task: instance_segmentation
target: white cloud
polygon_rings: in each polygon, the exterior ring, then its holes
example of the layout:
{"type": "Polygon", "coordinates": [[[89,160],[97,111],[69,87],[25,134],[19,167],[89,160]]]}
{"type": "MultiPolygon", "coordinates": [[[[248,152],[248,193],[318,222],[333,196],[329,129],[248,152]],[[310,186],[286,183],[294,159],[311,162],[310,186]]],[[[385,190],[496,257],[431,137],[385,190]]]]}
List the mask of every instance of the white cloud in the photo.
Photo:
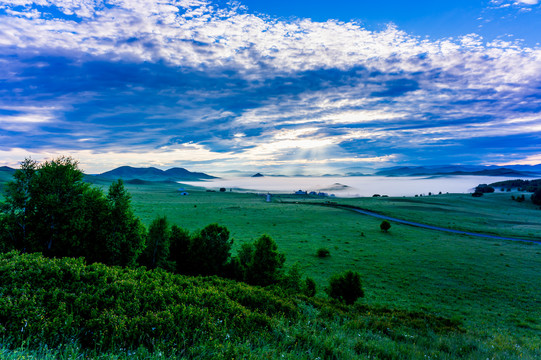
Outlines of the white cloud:
{"type": "Polygon", "coordinates": [[[513,5],[514,6],[522,7],[526,5],[537,5],[539,2],[539,0],[491,0],[490,3],[497,8],[506,8],[513,5]]]}
{"type": "MultiPolygon", "coordinates": [[[[97,57],[107,61],[144,62],[162,62],[177,69],[203,71],[208,74],[229,70],[252,86],[270,79],[293,77],[313,71],[366,69],[366,74],[353,75],[355,81],[312,89],[303,89],[293,95],[287,93],[272,95],[237,114],[208,107],[195,110],[189,109],[176,116],[191,124],[211,122],[219,118],[236,118],[222,126],[233,128],[231,139],[217,139],[222,144],[248,148],[235,155],[213,151],[211,147],[195,144],[178,148],[162,148],[131,153],[120,156],[112,150],[99,156],[113,164],[157,163],[164,164],[171,158],[188,161],[228,160],[277,162],[334,159],[377,159],[368,153],[353,157],[339,148],[344,142],[359,140],[376,140],[381,143],[407,147],[430,141],[437,143],[481,136],[498,136],[505,133],[524,134],[539,128],[534,121],[517,120],[507,108],[520,106],[525,94],[536,94],[541,80],[541,49],[525,47],[510,41],[487,42],[474,33],[455,39],[428,40],[410,35],[391,25],[382,31],[368,31],[358,24],[334,21],[318,22],[307,20],[284,21],[245,13],[238,5],[222,9],[207,1],[189,0],[165,2],[141,0],[116,0],[107,2],[113,7],[105,7],[102,1],[50,0],[0,0],[8,15],[0,17],[0,47],[15,54],[65,54],[83,62],[86,57],[97,57]],[[43,6],[55,5],[65,14],[79,17],[78,21],[41,15],[31,4],[43,6]],[[419,85],[396,96],[391,96],[394,86],[401,91],[397,80],[409,80],[419,85]],[[465,117],[494,119],[464,124],[456,121],[465,117]],[[250,136],[249,129],[258,129],[257,136],[250,136]]],[[[42,112],[25,109],[21,115],[0,118],[3,129],[21,131],[54,118],[59,109],[42,112]]],[[[536,5],[538,0],[505,1],[492,0],[493,6],[536,5]]],[[[93,152],[74,150],[74,154],[93,167],[99,166],[92,160],[93,152]]],[[[124,133],[133,143],[141,140],[150,133],[124,133]]],[[[76,134],[80,144],[92,143],[94,138],[87,133],[76,134]]],[[[221,98],[221,91],[202,89],[207,98],[221,98]]],[[[524,120],[532,116],[533,106],[525,106],[524,120]]],[[[114,108],[118,114],[105,114],[111,117],[126,112],[139,110],[114,108]]],[[[152,116],[154,120],[171,116],[165,112],[152,116]]],[[[3,79],[18,75],[12,75],[0,74],[3,79]]],[[[104,135],[103,128],[95,132],[104,135]]]]}
{"type": "MultiPolygon", "coordinates": [[[[27,19],[23,17],[3,17],[0,29],[4,35],[0,44],[19,48],[66,49],[96,56],[106,56],[114,60],[163,61],[180,66],[215,68],[234,68],[248,76],[274,76],[279,73],[303,71],[321,68],[335,68],[344,69],[361,64],[382,71],[425,71],[428,63],[448,69],[460,63],[473,63],[480,74],[490,75],[488,69],[504,61],[518,61],[526,57],[531,64],[540,58],[539,50],[498,48],[499,52],[491,61],[477,62],[477,58],[492,50],[492,44],[483,44],[483,40],[474,35],[467,35],[455,42],[450,40],[429,41],[410,36],[392,25],[382,32],[368,31],[357,24],[329,21],[321,23],[308,20],[285,22],[220,8],[201,1],[183,2],[175,6],[156,2],[116,0],[113,8],[102,8],[100,1],[66,1],[56,3],[63,11],[81,14],[85,18],[80,23],[58,19],[27,19]],[[415,60],[419,54],[426,54],[426,61],[415,60]]],[[[30,1],[19,1],[29,6],[30,1]]]]}
{"type": "Polygon", "coordinates": [[[17,167],[19,162],[25,158],[30,157],[38,161],[43,161],[53,159],[68,154],[78,161],[82,170],[87,173],[91,174],[103,172],[119,166],[129,165],[134,166],[154,166],[164,168],[169,168],[178,164],[194,162],[194,163],[203,162],[210,160],[224,160],[230,158],[230,154],[219,153],[215,153],[200,145],[194,144],[186,144],[172,148],[165,148],[152,150],[136,151],[120,151],[120,149],[103,152],[96,152],[91,150],[65,149],[52,149],[28,150],[19,148],[15,148],[8,150],[0,150],[0,158],[5,165],[13,167],[17,167]]]}
{"type": "Polygon", "coordinates": [[[516,3],[518,3],[530,5],[535,5],[539,3],[539,0],[517,0],[516,3]]]}

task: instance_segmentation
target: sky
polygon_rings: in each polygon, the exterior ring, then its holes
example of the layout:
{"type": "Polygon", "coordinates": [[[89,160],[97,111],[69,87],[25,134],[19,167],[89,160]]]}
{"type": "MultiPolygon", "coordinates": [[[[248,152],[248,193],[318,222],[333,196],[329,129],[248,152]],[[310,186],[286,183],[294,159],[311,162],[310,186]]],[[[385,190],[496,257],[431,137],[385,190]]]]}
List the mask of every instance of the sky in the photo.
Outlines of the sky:
{"type": "Polygon", "coordinates": [[[27,156],[39,161],[65,155],[76,158],[86,173],[98,173],[124,165],[163,168],[177,167],[223,175],[233,170],[271,174],[339,174],[371,168],[449,164],[478,165],[541,164],[541,0],[370,1],[268,0],[221,1],[189,0],[0,0],[0,164],[15,167],[27,156]]]}

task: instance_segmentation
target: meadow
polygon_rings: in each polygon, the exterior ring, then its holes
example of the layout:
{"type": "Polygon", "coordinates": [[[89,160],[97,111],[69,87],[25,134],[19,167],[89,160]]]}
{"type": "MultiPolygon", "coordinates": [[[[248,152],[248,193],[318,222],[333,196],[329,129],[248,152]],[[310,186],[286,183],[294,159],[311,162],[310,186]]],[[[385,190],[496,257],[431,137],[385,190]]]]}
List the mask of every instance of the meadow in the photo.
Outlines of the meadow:
{"type": "MultiPolygon", "coordinates": [[[[51,317],[47,326],[51,335],[56,326],[69,330],[65,339],[51,337],[63,344],[60,348],[49,348],[44,341],[37,348],[25,339],[22,347],[14,349],[6,344],[15,343],[5,337],[0,346],[0,356],[6,359],[33,358],[160,358],[165,355],[181,358],[333,358],[342,359],[365,358],[383,359],[470,358],[516,359],[541,357],[541,245],[524,242],[498,241],[451,234],[392,223],[389,232],[380,231],[381,220],[342,209],[310,204],[330,200],[305,196],[277,195],[268,203],[263,195],[232,192],[213,192],[200,188],[172,183],[126,183],[135,213],[147,226],[158,216],[166,215],[169,221],[192,232],[214,223],[227,226],[234,240],[234,253],[243,243],[251,242],[263,234],[271,235],[285,255],[287,268],[297,263],[305,274],[316,281],[318,293],[313,299],[264,290],[216,278],[192,278],[155,271],[147,273],[93,265],[86,267],[81,260],[48,260],[33,256],[2,255],[0,272],[13,286],[3,289],[3,294],[11,293],[0,302],[0,323],[21,309],[17,324],[25,324],[28,316],[35,316],[38,323],[42,314],[67,313],[73,324],[89,316],[91,325],[113,315],[118,343],[142,336],[130,329],[152,327],[155,320],[166,332],[169,327],[168,318],[190,318],[194,316],[216,323],[216,314],[205,306],[196,305],[187,313],[178,306],[178,296],[191,304],[203,304],[214,296],[229,305],[224,310],[232,320],[238,311],[260,320],[212,328],[212,337],[197,335],[197,327],[180,333],[193,338],[192,346],[182,348],[158,341],[154,350],[135,348],[127,352],[103,349],[81,350],[71,328],[51,317]],[[328,300],[324,290],[331,275],[354,269],[361,274],[365,296],[351,308],[328,300]],[[76,278],[81,284],[58,282],[55,288],[42,287],[29,298],[25,294],[30,286],[27,279],[41,275],[55,268],[59,279],[76,278]],[[72,290],[96,285],[85,281],[82,275],[105,282],[92,300],[102,310],[89,314],[84,305],[91,295],[72,290]],[[158,313],[132,318],[126,312],[126,300],[130,308],[142,306],[154,297],[161,298],[158,313]],[[74,299],[75,306],[59,307],[45,301],[51,298],[74,299]],[[145,276],[149,285],[130,287],[132,293],[126,295],[120,287],[138,282],[145,276]],[[246,333],[224,342],[223,336],[248,328],[246,333]],[[318,249],[327,249],[330,257],[317,257],[318,249]],[[21,304],[33,304],[33,311],[16,304],[17,295],[21,304]],[[184,188],[190,195],[180,195],[179,188],[184,188]],[[127,330],[118,331],[117,324],[127,330]],[[277,306],[284,311],[271,310],[277,306]]],[[[528,201],[518,203],[511,200],[510,194],[494,193],[476,199],[467,194],[449,194],[426,197],[352,198],[333,198],[334,202],[357,206],[388,215],[429,224],[465,230],[534,239],[541,229],[540,210],[528,201]]],[[[106,188],[111,182],[93,179],[94,184],[106,188]]],[[[35,337],[43,336],[43,330],[34,324],[35,337]]],[[[166,336],[174,344],[176,332],[166,336]]]]}
{"type": "MultiPolygon", "coordinates": [[[[313,277],[321,290],[333,274],[348,270],[355,270],[362,274],[365,291],[364,304],[416,311],[425,311],[461,321],[470,329],[480,334],[508,334],[529,339],[539,349],[541,329],[541,245],[522,242],[498,241],[451,234],[392,223],[392,227],[387,234],[379,229],[380,220],[342,209],[304,204],[318,199],[290,195],[274,196],[272,202],[267,203],[263,195],[229,192],[209,192],[202,189],[185,187],[189,196],[178,195],[179,184],[161,184],[126,185],[132,195],[137,215],[147,224],[157,215],[166,215],[171,222],[192,231],[214,222],[224,225],[231,231],[235,246],[252,241],[262,234],[270,235],[286,255],[288,266],[298,263],[306,275],[313,277]],[[318,248],[327,248],[331,256],[324,258],[316,257],[318,248]]],[[[473,198],[468,194],[451,194],[421,197],[357,198],[336,198],[331,201],[358,206],[392,216],[439,226],[499,235],[538,239],[541,232],[540,210],[529,201],[518,203],[511,200],[509,193],[493,193],[480,198],[473,198]]]]}

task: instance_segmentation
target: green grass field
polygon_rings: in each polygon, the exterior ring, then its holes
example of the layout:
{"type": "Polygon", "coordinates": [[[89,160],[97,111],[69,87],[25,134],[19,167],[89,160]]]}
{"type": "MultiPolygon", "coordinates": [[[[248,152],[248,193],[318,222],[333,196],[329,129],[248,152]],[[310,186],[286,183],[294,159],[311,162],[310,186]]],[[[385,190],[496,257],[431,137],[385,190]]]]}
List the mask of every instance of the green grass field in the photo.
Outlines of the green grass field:
{"type": "MultiPolygon", "coordinates": [[[[440,316],[461,323],[471,341],[432,334],[419,340],[438,343],[437,348],[457,347],[456,353],[460,354],[464,346],[472,346],[483,351],[464,352],[464,354],[490,354],[495,358],[529,358],[541,356],[541,245],[523,242],[499,241],[440,232],[393,223],[388,233],[382,232],[379,227],[381,220],[342,209],[306,204],[320,200],[289,195],[275,196],[270,204],[263,197],[253,194],[230,192],[208,192],[203,189],[168,183],[126,184],[136,214],[148,226],[156,216],[167,216],[169,221],[193,232],[213,222],[226,226],[234,239],[234,251],[244,242],[251,242],[263,234],[271,235],[287,258],[286,267],[298,262],[306,276],[313,277],[318,286],[318,296],[325,296],[323,289],[331,275],[348,270],[358,271],[362,275],[365,297],[359,302],[373,309],[393,309],[411,314],[417,312],[440,316]],[[330,257],[318,258],[315,253],[321,248],[329,249],[330,257]],[[190,194],[182,197],[178,190],[184,187],[190,194]]],[[[338,203],[353,205],[399,218],[445,227],[505,236],[538,239],[541,232],[541,211],[529,201],[518,203],[511,200],[509,193],[494,193],[476,199],[468,195],[454,194],[415,198],[384,198],[332,199],[338,203]]],[[[362,334],[362,344],[376,348],[393,348],[392,355],[400,353],[400,342],[392,342],[375,332],[362,334]]],[[[334,341],[341,337],[348,340],[352,333],[343,331],[341,320],[328,326],[337,328],[329,332],[334,341]]],[[[307,335],[300,324],[286,331],[300,331],[299,336],[307,335]]],[[[96,185],[106,188],[109,182],[95,181],[96,185]]],[[[385,333],[384,321],[376,327],[385,333]]],[[[396,358],[394,355],[387,357],[383,351],[378,358],[396,358]]],[[[390,318],[388,326],[398,326],[390,318]]],[[[17,354],[9,352],[10,359],[17,354]]],[[[320,343],[327,341],[321,336],[320,343]]],[[[412,358],[423,358],[418,354],[412,358]]]]}
{"type": "MultiPolygon", "coordinates": [[[[306,275],[315,278],[321,292],[331,274],[351,269],[362,273],[366,294],[363,303],[402,309],[425,311],[460,320],[470,328],[485,334],[508,333],[535,339],[541,332],[541,245],[506,241],[495,241],[422,229],[393,223],[389,233],[382,233],[379,228],[380,220],[341,209],[301,204],[314,199],[302,199],[289,196],[275,197],[273,203],[267,203],[263,197],[252,194],[208,192],[189,188],[190,196],[178,195],[179,184],[154,184],[140,186],[128,185],[137,214],[147,225],[156,215],[166,215],[170,221],[191,231],[201,228],[214,221],[229,228],[237,246],[266,233],[273,237],[282,252],[286,254],[288,266],[298,261],[306,275]],[[327,258],[318,258],[315,251],[323,246],[332,254],[327,258]],[[296,199],[298,204],[280,203],[296,199]]],[[[480,199],[467,195],[454,194],[419,198],[381,198],[333,199],[337,202],[356,205],[393,216],[435,225],[502,235],[533,238],[541,232],[541,212],[529,202],[518,203],[510,200],[510,194],[489,194],[480,199]]]]}

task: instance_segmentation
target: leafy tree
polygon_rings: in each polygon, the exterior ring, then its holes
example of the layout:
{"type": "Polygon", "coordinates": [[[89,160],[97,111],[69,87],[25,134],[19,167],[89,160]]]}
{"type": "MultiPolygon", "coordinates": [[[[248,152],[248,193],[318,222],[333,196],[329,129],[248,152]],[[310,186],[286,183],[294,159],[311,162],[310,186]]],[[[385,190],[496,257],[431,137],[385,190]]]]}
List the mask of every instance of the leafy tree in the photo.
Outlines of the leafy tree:
{"type": "Polygon", "coordinates": [[[230,259],[230,253],[233,242],[229,237],[230,233],[226,227],[215,224],[210,224],[192,236],[189,253],[190,253],[190,258],[186,268],[188,274],[208,276],[211,275],[224,275],[227,263],[230,259]]]}
{"type": "Polygon", "coordinates": [[[345,273],[341,274],[334,275],[329,281],[329,285],[326,289],[327,294],[332,298],[333,298],[350,305],[354,303],[359,298],[364,297],[364,290],[363,292],[360,276],[358,273],[351,271],[346,271],[345,273]]]}
{"type": "Polygon", "coordinates": [[[170,242],[170,255],[169,260],[175,264],[175,271],[178,273],[185,273],[189,270],[188,268],[190,260],[190,251],[191,239],[190,235],[188,231],[175,225],[173,225],[171,229],[170,242]]]}
{"type": "Polygon", "coordinates": [[[31,231],[28,225],[31,210],[28,205],[31,199],[31,188],[32,180],[39,164],[35,161],[28,158],[21,163],[20,168],[13,175],[14,181],[8,183],[5,195],[5,203],[1,206],[2,218],[2,231],[0,234],[0,241],[4,244],[5,250],[14,249],[26,251],[28,245],[28,241],[31,231]]]}
{"type": "Polygon", "coordinates": [[[380,225],[380,229],[385,232],[389,232],[387,231],[391,228],[391,224],[386,220],[383,220],[381,224],[380,225]]]}
{"type": "Polygon", "coordinates": [[[107,209],[108,213],[107,224],[107,233],[105,239],[105,248],[108,254],[106,263],[111,265],[130,266],[135,265],[137,257],[141,254],[145,244],[145,230],[140,220],[134,214],[131,207],[131,197],[125,188],[122,180],[119,179],[111,184],[107,196],[107,209]]]}
{"type": "Polygon", "coordinates": [[[303,273],[298,262],[295,262],[287,271],[287,272],[282,275],[279,280],[279,286],[283,289],[293,293],[298,293],[303,292],[304,284],[302,277],[303,273]]]}
{"type": "Polygon", "coordinates": [[[478,193],[492,193],[495,191],[494,187],[491,186],[486,184],[480,184],[475,188],[475,192],[478,193]]]}
{"type": "Polygon", "coordinates": [[[61,157],[41,164],[26,158],[14,175],[14,180],[8,184],[5,197],[5,203],[1,205],[0,224],[1,228],[0,239],[4,250],[15,249],[25,252],[41,252],[48,257],[85,256],[89,262],[101,262],[114,265],[131,265],[141,250],[145,230],[130,208],[129,194],[125,191],[121,182],[113,183],[106,198],[101,190],[86,183],[76,161],[69,157],[61,157]]]}
{"type": "Polygon", "coordinates": [[[80,256],[84,254],[86,242],[92,240],[85,236],[92,222],[88,215],[85,205],[90,202],[86,197],[95,195],[89,192],[89,185],[83,182],[83,174],[79,169],[76,161],[68,157],[62,157],[38,165],[34,160],[27,159],[21,164],[21,168],[15,172],[13,182],[9,183],[4,208],[4,213],[8,218],[7,222],[8,232],[14,248],[24,251],[32,252],[39,251],[48,256],[80,256]]]}
{"type": "Polygon", "coordinates": [[[531,198],[532,202],[536,205],[541,205],[541,187],[540,187],[532,194],[531,198]]]}
{"type": "Polygon", "coordinates": [[[255,285],[266,286],[277,282],[282,274],[282,270],[285,260],[285,255],[279,252],[276,244],[272,238],[267,235],[262,235],[259,239],[254,242],[252,257],[246,269],[245,276],[245,280],[250,284],[255,285]]]}
{"type": "Polygon", "coordinates": [[[172,265],[169,260],[170,254],[170,231],[167,219],[165,216],[161,217],[159,216],[154,219],[149,228],[147,237],[146,246],[141,258],[141,264],[146,266],[151,269],[160,268],[168,270],[172,270],[172,265]]]}

